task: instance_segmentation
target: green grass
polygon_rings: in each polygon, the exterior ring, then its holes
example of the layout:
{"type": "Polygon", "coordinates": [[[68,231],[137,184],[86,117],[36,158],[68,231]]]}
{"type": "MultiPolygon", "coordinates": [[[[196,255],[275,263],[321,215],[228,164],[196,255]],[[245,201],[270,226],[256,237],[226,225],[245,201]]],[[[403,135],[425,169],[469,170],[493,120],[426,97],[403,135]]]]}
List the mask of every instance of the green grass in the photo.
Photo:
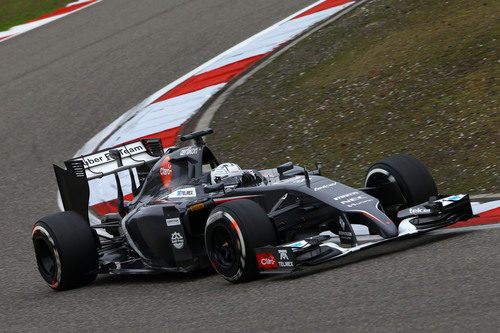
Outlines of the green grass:
{"type": "Polygon", "coordinates": [[[361,186],[367,168],[379,159],[394,153],[410,153],[422,160],[432,172],[441,192],[499,192],[500,178],[498,173],[500,121],[498,98],[500,20],[495,16],[500,10],[500,2],[489,0],[474,2],[462,0],[449,1],[419,0],[378,0],[364,5],[303,41],[255,75],[235,91],[216,114],[213,125],[216,135],[208,140],[222,155],[220,159],[234,161],[246,167],[271,167],[289,160],[311,167],[316,160],[322,161],[327,175],[355,186],[361,186]]]}
{"type": "Polygon", "coordinates": [[[0,31],[8,30],[9,28],[26,22],[26,21],[34,19],[51,12],[56,9],[63,7],[69,3],[74,2],[74,0],[70,1],[66,0],[0,0],[0,31]]]}

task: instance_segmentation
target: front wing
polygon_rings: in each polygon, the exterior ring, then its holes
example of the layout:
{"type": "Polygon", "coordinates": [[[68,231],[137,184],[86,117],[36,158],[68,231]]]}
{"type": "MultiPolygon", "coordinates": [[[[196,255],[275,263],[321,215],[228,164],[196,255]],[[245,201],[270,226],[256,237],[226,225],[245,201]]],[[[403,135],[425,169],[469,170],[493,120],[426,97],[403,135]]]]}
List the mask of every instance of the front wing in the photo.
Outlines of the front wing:
{"type": "Polygon", "coordinates": [[[438,198],[434,198],[423,204],[403,210],[397,215],[403,219],[398,226],[398,236],[389,238],[382,238],[378,240],[359,244],[356,236],[350,227],[338,239],[322,234],[291,243],[275,246],[266,246],[255,249],[258,266],[261,274],[289,273],[305,265],[314,265],[339,258],[355,252],[406,237],[415,236],[465,220],[473,217],[472,209],[468,195],[456,195],[438,198]],[[348,238],[349,247],[342,246],[346,237],[348,238]]]}

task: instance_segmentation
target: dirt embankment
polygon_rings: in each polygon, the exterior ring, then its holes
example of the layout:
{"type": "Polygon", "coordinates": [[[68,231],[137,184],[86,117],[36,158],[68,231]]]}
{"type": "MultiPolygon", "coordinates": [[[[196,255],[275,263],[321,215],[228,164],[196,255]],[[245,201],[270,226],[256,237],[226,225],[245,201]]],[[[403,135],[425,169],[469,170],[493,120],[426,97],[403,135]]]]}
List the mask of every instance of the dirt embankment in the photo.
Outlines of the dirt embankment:
{"type": "Polygon", "coordinates": [[[461,192],[499,192],[500,178],[498,174],[500,121],[498,102],[499,48],[500,21],[496,15],[500,10],[500,3],[493,1],[378,0],[367,3],[301,42],[255,75],[233,93],[217,112],[212,126],[217,134],[207,139],[219,152],[221,160],[239,163],[243,167],[265,168],[289,161],[312,168],[315,161],[323,161],[326,175],[354,186],[361,186],[367,168],[382,157],[397,153],[409,153],[419,158],[429,167],[442,193],[461,192]]]}

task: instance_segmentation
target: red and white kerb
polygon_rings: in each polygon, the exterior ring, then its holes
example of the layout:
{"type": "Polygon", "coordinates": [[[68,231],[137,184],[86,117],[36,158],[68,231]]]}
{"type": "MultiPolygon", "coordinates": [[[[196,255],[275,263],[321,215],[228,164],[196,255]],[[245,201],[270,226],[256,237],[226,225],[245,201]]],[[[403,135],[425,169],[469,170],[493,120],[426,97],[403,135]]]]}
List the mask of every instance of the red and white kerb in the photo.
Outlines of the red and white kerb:
{"type": "Polygon", "coordinates": [[[0,31],[0,42],[7,40],[23,33],[41,26],[65,16],[87,7],[103,0],[78,0],[80,1],[73,2],[69,4],[64,7],[57,9],[50,13],[41,16],[35,19],[26,22],[26,23],[13,27],[6,31],[0,31]]]}

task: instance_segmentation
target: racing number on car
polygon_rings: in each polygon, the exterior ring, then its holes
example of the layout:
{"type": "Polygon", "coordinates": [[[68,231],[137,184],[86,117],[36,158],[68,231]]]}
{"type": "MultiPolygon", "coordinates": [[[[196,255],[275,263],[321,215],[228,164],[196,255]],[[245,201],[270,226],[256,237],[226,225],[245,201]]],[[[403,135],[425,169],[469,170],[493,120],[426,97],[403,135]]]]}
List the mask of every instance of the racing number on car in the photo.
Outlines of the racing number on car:
{"type": "Polygon", "coordinates": [[[167,155],[163,160],[160,166],[160,170],[159,171],[162,182],[164,187],[167,188],[170,184],[172,180],[173,176],[173,171],[172,164],[168,161],[170,161],[170,155],[167,155]]]}

